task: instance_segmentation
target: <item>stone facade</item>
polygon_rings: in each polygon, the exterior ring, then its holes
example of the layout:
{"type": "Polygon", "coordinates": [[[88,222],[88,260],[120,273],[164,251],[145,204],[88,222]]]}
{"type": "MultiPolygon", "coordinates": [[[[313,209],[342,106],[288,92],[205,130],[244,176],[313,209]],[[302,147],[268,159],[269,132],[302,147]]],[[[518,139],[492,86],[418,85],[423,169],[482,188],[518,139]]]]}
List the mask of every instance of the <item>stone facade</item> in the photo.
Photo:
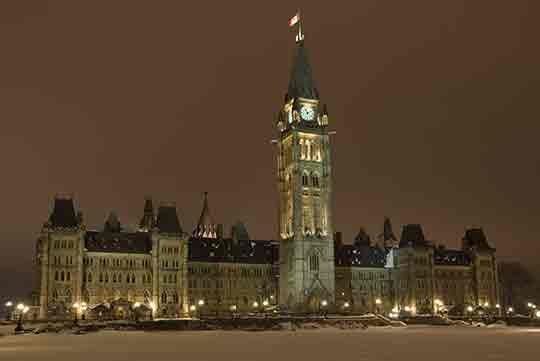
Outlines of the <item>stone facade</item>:
{"type": "Polygon", "coordinates": [[[57,196],[48,221],[44,224],[36,245],[36,275],[35,304],[39,309],[39,318],[64,318],[71,312],[79,312],[88,317],[125,318],[140,314],[157,317],[177,317],[207,313],[218,314],[240,312],[244,313],[275,309],[306,312],[334,311],[345,312],[388,312],[430,313],[444,311],[463,313],[469,305],[478,311],[492,308],[499,303],[498,272],[494,249],[490,247],[481,228],[467,229],[460,250],[448,250],[426,239],[420,224],[403,225],[400,241],[394,236],[390,220],[385,218],[382,233],[375,244],[362,229],[352,243],[344,244],[339,233],[334,233],[332,217],[332,174],[328,107],[320,102],[304,42],[300,35],[296,48],[288,91],[275,121],[279,132],[277,143],[277,170],[279,205],[279,241],[252,239],[241,221],[232,226],[229,239],[225,237],[222,225],[215,223],[211,215],[206,192],[198,224],[190,235],[182,230],[174,203],[162,203],[155,214],[152,199],[146,199],[138,229],[129,231],[123,229],[116,215],[111,214],[101,231],[88,229],[71,196],[57,196]]]}

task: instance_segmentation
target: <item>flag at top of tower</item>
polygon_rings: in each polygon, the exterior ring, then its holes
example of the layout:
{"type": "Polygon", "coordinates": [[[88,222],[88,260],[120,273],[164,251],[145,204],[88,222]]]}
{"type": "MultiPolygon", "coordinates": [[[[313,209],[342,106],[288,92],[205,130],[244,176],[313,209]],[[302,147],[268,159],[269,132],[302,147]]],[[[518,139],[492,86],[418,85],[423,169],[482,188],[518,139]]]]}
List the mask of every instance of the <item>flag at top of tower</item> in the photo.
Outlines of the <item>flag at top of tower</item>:
{"type": "Polygon", "coordinates": [[[297,24],[300,20],[300,14],[301,13],[297,12],[296,15],[289,20],[289,27],[292,27],[297,24]]]}

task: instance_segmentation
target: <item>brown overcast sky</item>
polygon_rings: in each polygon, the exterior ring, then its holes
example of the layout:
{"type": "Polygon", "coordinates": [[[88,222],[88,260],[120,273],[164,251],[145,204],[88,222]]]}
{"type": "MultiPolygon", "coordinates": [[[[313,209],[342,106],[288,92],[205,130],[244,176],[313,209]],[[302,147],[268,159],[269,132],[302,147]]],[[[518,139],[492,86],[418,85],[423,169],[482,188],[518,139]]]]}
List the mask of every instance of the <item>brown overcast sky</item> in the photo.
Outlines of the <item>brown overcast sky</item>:
{"type": "Polygon", "coordinates": [[[539,114],[540,72],[538,1],[441,0],[283,1],[0,1],[0,163],[2,167],[0,194],[0,295],[28,290],[35,240],[56,192],[74,192],[89,226],[100,227],[109,210],[116,210],[124,224],[135,223],[141,215],[144,195],[178,202],[183,228],[191,230],[201,208],[201,193],[208,190],[214,218],[228,228],[235,219],[245,220],[252,237],[275,238],[277,231],[277,194],[274,150],[269,141],[276,135],[272,117],[281,105],[286,88],[295,38],[286,23],[299,5],[303,10],[306,42],[323,101],[328,103],[332,127],[338,133],[333,139],[335,227],[350,241],[362,224],[373,236],[381,230],[384,215],[391,216],[397,233],[403,223],[421,223],[428,238],[456,247],[467,225],[482,225],[502,259],[520,259],[532,266],[538,264],[540,200],[539,114]]]}

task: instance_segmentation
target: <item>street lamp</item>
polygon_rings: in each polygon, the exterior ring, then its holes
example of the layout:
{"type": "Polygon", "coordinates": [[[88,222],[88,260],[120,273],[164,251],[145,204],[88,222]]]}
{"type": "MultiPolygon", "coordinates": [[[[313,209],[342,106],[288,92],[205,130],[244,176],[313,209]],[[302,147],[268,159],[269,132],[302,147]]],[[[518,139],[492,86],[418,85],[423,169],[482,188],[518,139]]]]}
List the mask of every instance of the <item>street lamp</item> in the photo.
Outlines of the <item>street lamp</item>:
{"type": "Polygon", "coordinates": [[[30,309],[22,303],[20,303],[17,305],[17,309],[19,312],[19,317],[17,325],[15,329],[15,332],[19,332],[24,331],[24,329],[22,325],[24,314],[30,309]]]}
{"type": "Polygon", "coordinates": [[[325,300],[322,300],[321,303],[321,307],[323,310],[323,315],[326,319],[326,309],[325,309],[328,304],[329,303],[325,300]]]}
{"type": "Polygon", "coordinates": [[[150,302],[149,305],[150,306],[152,313],[151,311],[151,316],[152,320],[154,319],[154,315],[156,308],[155,304],[152,302],[150,302]]]}
{"type": "Polygon", "coordinates": [[[263,306],[265,306],[265,307],[269,305],[269,304],[268,300],[264,300],[263,302],[263,306]]]}
{"type": "Polygon", "coordinates": [[[138,310],[140,308],[141,304],[139,302],[135,302],[133,305],[134,314],[135,320],[135,322],[138,322],[139,319],[138,310]]]}
{"type": "Polygon", "coordinates": [[[77,326],[78,324],[78,314],[80,306],[80,304],[79,303],[75,303],[71,306],[75,309],[74,314],[74,325],[77,326]]]}
{"type": "Polygon", "coordinates": [[[7,308],[6,321],[7,321],[11,319],[11,314],[10,309],[13,305],[14,304],[10,301],[7,301],[5,304],[6,310],[7,308]]]}
{"type": "Polygon", "coordinates": [[[380,313],[380,307],[382,303],[382,300],[379,298],[378,297],[375,301],[376,307],[376,312],[379,313],[380,313]]]}

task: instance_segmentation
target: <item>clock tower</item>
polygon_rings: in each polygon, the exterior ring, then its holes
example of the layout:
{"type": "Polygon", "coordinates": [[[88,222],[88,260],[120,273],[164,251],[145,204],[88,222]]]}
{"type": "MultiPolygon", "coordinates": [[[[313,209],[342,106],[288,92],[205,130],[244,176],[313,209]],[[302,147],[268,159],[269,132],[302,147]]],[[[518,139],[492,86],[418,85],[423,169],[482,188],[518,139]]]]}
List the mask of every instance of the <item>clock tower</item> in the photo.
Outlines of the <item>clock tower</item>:
{"type": "Polygon", "coordinates": [[[280,255],[279,305],[289,310],[314,312],[332,306],[334,302],[334,251],[332,213],[332,183],[330,141],[328,131],[328,115],[326,105],[322,105],[314,80],[303,36],[300,30],[296,44],[288,91],[276,121],[279,133],[278,142],[278,168],[280,255]]]}

